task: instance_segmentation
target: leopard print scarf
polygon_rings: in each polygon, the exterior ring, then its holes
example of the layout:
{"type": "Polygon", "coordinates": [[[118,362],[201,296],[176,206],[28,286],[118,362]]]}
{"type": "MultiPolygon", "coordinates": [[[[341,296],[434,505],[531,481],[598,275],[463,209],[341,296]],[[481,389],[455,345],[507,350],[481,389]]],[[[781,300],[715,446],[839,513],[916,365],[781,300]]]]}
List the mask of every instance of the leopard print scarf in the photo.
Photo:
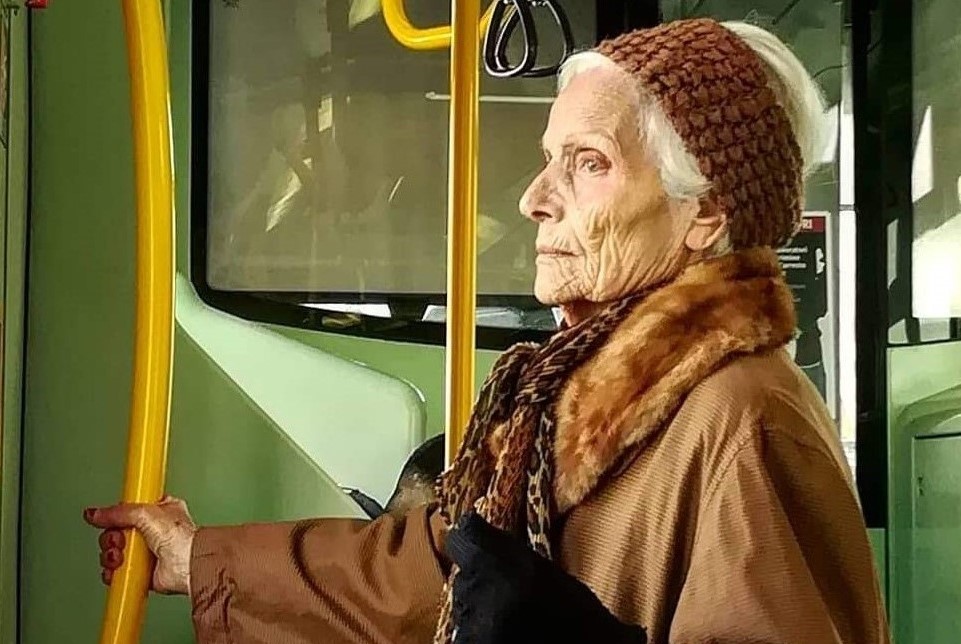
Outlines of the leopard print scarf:
{"type": "MultiPolygon", "coordinates": [[[[521,344],[514,346],[500,357],[483,386],[470,419],[465,439],[453,464],[437,481],[436,491],[442,515],[450,526],[472,509],[495,527],[517,534],[525,533],[531,548],[544,557],[551,558],[551,522],[555,512],[553,447],[555,431],[554,404],[569,376],[601,347],[639,301],[647,297],[644,292],[609,307],[581,324],[560,331],[543,345],[521,344]],[[496,432],[500,439],[492,456],[491,439],[496,432]]],[[[449,644],[453,639],[452,606],[452,586],[457,573],[455,566],[447,581],[440,618],[434,640],[435,644],[449,644]]]]}

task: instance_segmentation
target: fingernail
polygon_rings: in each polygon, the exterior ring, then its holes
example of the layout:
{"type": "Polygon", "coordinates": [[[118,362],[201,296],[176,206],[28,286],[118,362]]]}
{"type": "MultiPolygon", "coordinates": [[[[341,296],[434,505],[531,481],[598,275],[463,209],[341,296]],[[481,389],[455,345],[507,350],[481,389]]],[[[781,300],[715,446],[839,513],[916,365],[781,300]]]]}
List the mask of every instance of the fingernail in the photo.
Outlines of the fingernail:
{"type": "Polygon", "coordinates": [[[92,519],[97,509],[93,508],[87,508],[83,510],[83,515],[85,519],[90,520],[92,519]]]}

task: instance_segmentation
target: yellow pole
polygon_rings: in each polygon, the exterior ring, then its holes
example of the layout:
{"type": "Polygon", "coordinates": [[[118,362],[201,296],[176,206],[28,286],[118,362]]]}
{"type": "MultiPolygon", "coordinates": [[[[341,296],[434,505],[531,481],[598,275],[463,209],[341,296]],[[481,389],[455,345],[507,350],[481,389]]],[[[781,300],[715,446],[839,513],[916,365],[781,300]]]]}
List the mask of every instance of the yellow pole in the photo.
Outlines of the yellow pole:
{"type": "Polygon", "coordinates": [[[478,22],[480,14],[480,0],[452,0],[452,32],[450,77],[451,93],[450,116],[449,194],[447,232],[447,338],[446,371],[447,445],[448,462],[453,459],[463,439],[474,396],[474,369],[477,247],[476,242],[476,224],[478,180],[477,164],[478,154],[479,69],[480,63],[478,22]]]}
{"type": "MultiPolygon", "coordinates": [[[[428,28],[418,28],[413,25],[407,15],[404,6],[404,0],[382,0],[381,6],[385,22],[390,32],[399,43],[410,49],[421,51],[444,49],[451,45],[452,25],[446,25],[428,28]]],[[[480,19],[480,34],[485,34],[492,15],[493,9],[499,0],[494,0],[488,9],[480,19]]]]}
{"type": "MultiPolygon", "coordinates": [[[[169,419],[173,326],[173,277],[174,265],[173,176],[171,148],[167,52],[160,0],[122,0],[127,43],[134,142],[137,220],[136,247],[136,316],[133,383],[126,469],[122,498],[126,502],[155,502],[161,498],[164,486],[169,419]]],[[[149,553],[139,535],[129,533],[124,565],[114,576],[109,591],[100,644],[133,644],[139,640],[144,604],[149,587],[151,565],[149,553]]]]}

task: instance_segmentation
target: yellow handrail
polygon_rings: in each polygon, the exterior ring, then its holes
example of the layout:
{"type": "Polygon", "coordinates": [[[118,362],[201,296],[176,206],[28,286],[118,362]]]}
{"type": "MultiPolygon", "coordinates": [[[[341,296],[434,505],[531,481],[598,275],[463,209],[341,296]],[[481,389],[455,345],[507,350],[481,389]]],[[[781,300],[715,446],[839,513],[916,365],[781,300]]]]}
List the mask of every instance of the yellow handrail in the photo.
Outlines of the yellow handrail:
{"type": "MultiPolygon", "coordinates": [[[[161,0],[123,0],[130,84],[134,142],[137,220],[136,317],[133,378],[127,460],[122,499],[127,502],[155,502],[162,496],[165,474],[170,402],[173,325],[174,229],[173,208],[173,174],[170,131],[169,76],[161,0]]],[[[151,569],[150,555],[139,534],[127,534],[127,547],[123,565],[114,576],[109,591],[100,642],[104,644],[133,644],[138,641],[151,569]]]]}
{"type": "Polygon", "coordinates": [[[476,27],[480,12],[480,0],[452,0],[452,32],[450,76],[451,93],[450,125],[447,279],[447,343],[446,366],[447,448],[449,462],[454,458],[462,440],[469,418],[474,396],[476,283],[477,246],[476,239],[478,194],[479,92],[479,32],[476,27]]]}
{"type": "MultiPolygon", "coordinates": [[[[453,25],[446,25],[422,29],[414,27],[407,15],[404,6],[404,0],[382,0],[382,10],[385,21],[390,32],[399,43],[410,49],[423,51],[430,50],[444,49],[451,46],[453,25]]],[[[500,0],[494,0],[480,19],[480,34],[486,33],[494,7],[500,0]]],[[[479,45],[480,39],[475,40],[479,45]]]]}
{"type": "Polygon", "coordinates": [[[480,42],[489,25],[497,0],[493,1],[484,14],[480,16],[480,0],[452,0],[451,25],[424,29],[415,28],[407,17],[402,0],[382,0],[382,9],[387,26],[394,38],[403,45],[413,50],[430,50],[451,47],[450,82],[451,89],[447,240],[447,312],[445,386],[446,410],[446,445],[448,462],[453,460],[462,441],[469,418],[474,396],[475,347],[478,175],[477,168],[479,133],[479,90],[480,42]]]}

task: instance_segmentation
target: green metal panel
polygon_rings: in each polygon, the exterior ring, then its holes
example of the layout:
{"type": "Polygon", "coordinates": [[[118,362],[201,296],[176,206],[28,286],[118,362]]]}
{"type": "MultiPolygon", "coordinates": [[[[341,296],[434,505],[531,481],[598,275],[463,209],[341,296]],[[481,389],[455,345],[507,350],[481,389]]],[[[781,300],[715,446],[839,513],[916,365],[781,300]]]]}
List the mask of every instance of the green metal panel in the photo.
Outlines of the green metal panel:
{"type": "MultiPolygon", "coordinates": [[[[260,412],[240,389],[230,384],[218,367],[181,330],[177,335],[173,417],[169,459],[168,486],[170,493],[190,499],[192,512],[202,523],[210,525],[291,519],[319,516],[360,517],[360,511],[312,461],[260,412]]],[[[154,596],[150,599],[142,644],[188,644],[193,641],[188,603],[185,599],[154,596]]]]}
{"type": "MultiPolygon", "coordinates": [[[[961,636],[961,517],[961,436],[916,439],[914,446],[914,530],[912,561],[914,583],[912,636],[914,642],[954,642],[961,636]]],[[[961,415],[955,422],[955,430],[961,433],[961,415]]]]}
{"type": "Polygon", "coordinates": [[[243,391],[231,383],[223,373],[183,331],[177,329],[176,365],[167,487],[170,493],[190,499],[193,512],[209,525],[291,519],[316,516],[361,517],[361,510],[343,493],[331,494],[337,485],[321,470],[260,411],[243,391]]]}
{"type": "Polygon", "coordinates": [[[0,642],[14,642],[17,628],[17,596],[19,489],[21,442],[23,319],[26,227],[28,109],[26,14],[21,11],[10,15],[9,127],[6,156],[5,215],[3,219],[2,344],[2,444],[0,448],[0,553],[0,642]]]}
{"type": "MultiPolygon", "coordinates": [[[[402,378],[409,382],[424,395],[427,415],[427,435],[432,436],[443,432],[445,420],[444,409],[444,347],[418,345],[367,339],[341,335],[319,333],[290,328],[272,327],[277,331],[306,344],[320,348],[335,355],[364,364],[376,370],[402,378]]],[[[479,389],[493,364],[499,354],[492,351],[478,351],[475,367],[475,391],[479,389]]]]}
{"type": "MultiPolygon", "coordinates": [[[[961,412],[961,342],[891,348],[888,353],[889,447],[889,522],[887,535],[888,567],[888,602],[893,634],[899,644],[924,643],[934,641],[916,637],[912,627],[916,622],[914,609],[918,592],[924,592],[925,588],[915,586],[915,579],[925,582],[914,574],[915,532],[914,502],[915,482],[913,457],[916,437],[928,435],[946,419],[961,412]]],[[[955,462],[955,467],[961,470],[961,458],[955,462]]]]}
{"type": "Polygon", "coordinates": [[[181,327],[246,395],[315,462],[343,486],[359,489],[383,504],[392,496],[402,465],[410,454],[426,440],[423,398],[417,390],[394,376],[387,375],[276,333],[258,324],[247,322],[208,307],[201,302],[185,278],[177,275],[177,320],[181,327]]]}
{"type": "Polygon", "coordinates": [[[133,180],[128,91],[120,3],[109,0],[62,2],[32,16],[32,128],[30,264],[25,394],[21,562],[21,641],[27,644],[94,641],[102,614],[104,594],[98,580],[95,534],[79,519],[83,506],[115,500],[120,488],[128,411],[133,321],[133,180]]]}

